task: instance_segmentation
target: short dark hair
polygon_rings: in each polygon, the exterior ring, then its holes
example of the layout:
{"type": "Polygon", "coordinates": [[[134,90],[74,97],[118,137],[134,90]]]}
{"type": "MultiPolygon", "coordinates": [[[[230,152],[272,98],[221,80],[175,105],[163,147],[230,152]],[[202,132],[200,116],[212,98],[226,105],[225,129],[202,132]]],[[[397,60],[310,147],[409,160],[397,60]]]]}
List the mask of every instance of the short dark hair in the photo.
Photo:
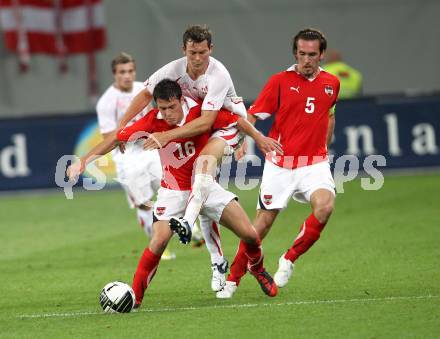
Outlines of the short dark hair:
{"type": "Polygon", "coordinates": [[[124,64],[132,62],[135,64],[135,61],[133,57],[127,53],[123,52],[121,52],[112,60],[111,65],[112,73],[115,73],[116,71],[116,66],[120,64],[124,64]]]}
{"type": "Polygon", "coordinates": [[[183,35],[183,46],[185,49],[187,42],[191,41],[196,43],[200,43],[206,40],[208,44],[208,47],[211,47],[212,38],[212,34],[207,25],[190,25],[186,30],[183,35]]]}
{"type": "Polygon", "coordinates": [[[182,91],[180,85],[175,81],[168,79],[163,79],[156,85],[153,91],[153,98],[157,103],[157,99],[161,99],[164,100],[169,101],[174,98],[180,100],[182,96],[182,91]]]}
{"type": "Polygon", "coordinates": [[[312,28],[307,28],[300,31],[293,37],[292,42],[292,46],[293,54],[295,55],[297,51],[297,43],[299,39],[311,41],[314,40],[318,40],[320,43],[320,53],[322,53],[326,50],[327,46],[327,41],[323,33],[320,31],[316,29],[312,28]]]}

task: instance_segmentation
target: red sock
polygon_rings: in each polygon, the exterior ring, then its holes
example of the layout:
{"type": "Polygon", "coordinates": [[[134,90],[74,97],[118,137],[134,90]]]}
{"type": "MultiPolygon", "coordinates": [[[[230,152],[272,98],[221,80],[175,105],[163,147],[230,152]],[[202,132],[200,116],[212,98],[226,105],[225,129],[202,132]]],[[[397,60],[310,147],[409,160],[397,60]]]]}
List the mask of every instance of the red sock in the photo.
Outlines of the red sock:
{"type": "Polygon", "coordinates": [[[245,275],[248,268],[253,272],[260,271],[263,267],[263,257],[260,245],[260,241],[258,241],[258,244],[248,244],[241,240],[239,246],[238,250],[230,269],[230,273],[227,280],[235,282],[237,286],[239,285],[241,278],[245,275]]]}
{"type": "Polygon", "coordinates": [[[262,270],[263,268],[263,257],[261,247],[261,243],[259,239],[256,244],[252,244],[246,243],[242,241],[245,249],[245,255],[247,256],[248,260],[248,267],[249,271],[254,272],[258,272],[262,270]]]}
{"type": "Polygon", "coordinates": [[[305,221],[302,226],[298,235],[294,242],[293,246],[289,249],[285,255],[285,258],[293,262],[300,256],[308,250],[319,238],[321,232],[326,224],[325,223],[321,224],[312,213],[305,221]]]}
{"type": "Polygon", "coordinates": [[[244,242],[240,241],[238,249],[235,257],[231,265],[230,269],[230,273],[227,280],[230,281],[235,282],[238,287],[239,284],[241,279],[246,273],[247,268],[248,258],[245,253],[245,249],[244,242]]]}
{"type": "Polygon", "coordinates": [[[136,303],[141,303],[144,296],[144,292],[147,288],[151,280],[154,276],[158,267],[161,256],[155,254],[148,248],[146,248],[143,253],[142,257],[140,258],[136,272],[134,276],[132,287],[136,297],[136,303]]]}

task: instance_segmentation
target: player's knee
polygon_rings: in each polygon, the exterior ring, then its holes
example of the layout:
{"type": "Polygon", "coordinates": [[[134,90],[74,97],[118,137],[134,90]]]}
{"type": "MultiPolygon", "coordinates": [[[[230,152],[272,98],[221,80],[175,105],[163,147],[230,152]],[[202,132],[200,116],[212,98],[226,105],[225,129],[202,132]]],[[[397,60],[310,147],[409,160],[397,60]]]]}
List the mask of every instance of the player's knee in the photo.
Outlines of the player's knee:
{"type": "Polygon", "coordinates": [[[217,167],[217,158],[214,156],[210,154],[200,154],[196,161],[196,173],[199,173],[213,175],[216,173],[214,173],[217,167]]]}
{"type": "Polygon", "coordinates": [[[314,214],[320,223],[326,223],[330,217],[334,209],[334,202],[332,201],[328,201],[326,202],[318,205],[315,209],[314,214]]]}

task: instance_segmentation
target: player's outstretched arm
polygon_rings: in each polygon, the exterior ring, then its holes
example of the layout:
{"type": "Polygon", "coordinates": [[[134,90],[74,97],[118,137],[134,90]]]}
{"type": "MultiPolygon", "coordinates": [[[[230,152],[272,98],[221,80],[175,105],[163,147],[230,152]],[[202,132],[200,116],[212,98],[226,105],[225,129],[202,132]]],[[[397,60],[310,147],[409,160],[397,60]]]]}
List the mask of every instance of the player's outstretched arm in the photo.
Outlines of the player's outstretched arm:
{"type": "Polygon", "coordinates": [[[144,148],[145,149],[149,150],[163,147],[171,141],[177,139],[184,138],[188,138],[202,134],[210,131],[217,117],[218,111],[208,111],[202,110],[201,116],[178,128],[173,129],[165,132],[154,133],[145,141],[144,148]]]}
{"type": "Polygon", "coordinates": [[[108,134],[106,138],[100,143],[93,148],[84,156],[80,158],[80,161],[73,164],[68,167],[66,173],[70,181],[71,180],[76,180],[80,174],[82,174],[89,163],[110,152],[112,150],[117,147],[120,142],[117,138],[117,130],[108,134]]]}
{"type": "Polygon", "coordinates": [[[254,139],[258,147],[263,154],[269,153],[270,152],[275,151],[279,154],[283,154],[282,146],[279,142],[274,139],[264,136],[261,132],[257,130],[251,122],[247,120],[240,117],[237,121],[237,125],[239,129],[249,136],[254,139]]]}
{"type": "Polygon", "coordinates": [[[147,105],[151,102],[152,98],[152,95],[146,88],[142,90],[132,99],[124,115],[121,119],[119,123],[119,128],[122,128],[126,126],[128,122],[132,120],[135,116],[147,107],[147,105]]]}
{"type": "Polygon", "coordinates": [[[335,115],[333,114],[332,113],[329,117],[328,127],[327,134],[327,145],[329,145],[332,143],[333,139],[335,124],[335,115]]]}

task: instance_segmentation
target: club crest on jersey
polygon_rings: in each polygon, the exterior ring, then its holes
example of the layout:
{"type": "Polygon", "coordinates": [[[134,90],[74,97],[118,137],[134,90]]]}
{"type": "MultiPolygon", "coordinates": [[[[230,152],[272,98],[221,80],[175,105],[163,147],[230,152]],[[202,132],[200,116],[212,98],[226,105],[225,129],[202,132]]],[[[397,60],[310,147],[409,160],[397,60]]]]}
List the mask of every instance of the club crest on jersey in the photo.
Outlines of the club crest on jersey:
{"type": "Polygon", "coordinates": [[[327,95],[331,97],[332,96],[334,92],[332,86],[328,85],[325,85],[325,92],[327,95]]]}
{"type": "Polygon", "coordinates": [[[273,202],[272,201],[273,196],[271,195],[263,195],[263,200],[265,205],[269,205],[273,202]]]}
{"type": "Polygon", "coordinates": [[[166,209],[166,207],[156,207],[156,215],[160,216],[164,214],[166,209]]]}

